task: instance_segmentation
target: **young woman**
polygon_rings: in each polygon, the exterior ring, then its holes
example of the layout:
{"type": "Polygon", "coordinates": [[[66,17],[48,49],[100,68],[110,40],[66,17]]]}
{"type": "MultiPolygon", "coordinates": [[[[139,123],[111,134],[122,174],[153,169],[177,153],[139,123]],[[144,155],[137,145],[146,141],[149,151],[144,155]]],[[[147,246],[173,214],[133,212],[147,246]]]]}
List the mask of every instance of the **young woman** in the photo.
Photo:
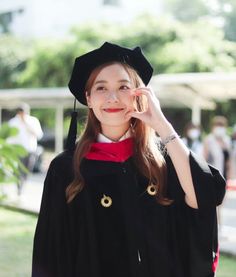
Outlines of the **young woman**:
{"type": "Polygon", "coordinates": [[[73,140],[75,130],[70,129],[68,149],[55,158],[50,165],[45,182],[41,207],[34,242],[32,277],[179,277],[207,277],[214,276],[218,255],[216,208],[222,201],[225,193],[225,182],[217,170],[209,166],[188,150],[162,112],[159,102],[151,88],[147,87],[153,71],[151,66],[142,53],[140,48],[129,49],[106,42],[99,48],[76,59],[69,85],[71,91],[79,102],[88,106],[88,119],[83,133],[74,146],[73,140]]]}

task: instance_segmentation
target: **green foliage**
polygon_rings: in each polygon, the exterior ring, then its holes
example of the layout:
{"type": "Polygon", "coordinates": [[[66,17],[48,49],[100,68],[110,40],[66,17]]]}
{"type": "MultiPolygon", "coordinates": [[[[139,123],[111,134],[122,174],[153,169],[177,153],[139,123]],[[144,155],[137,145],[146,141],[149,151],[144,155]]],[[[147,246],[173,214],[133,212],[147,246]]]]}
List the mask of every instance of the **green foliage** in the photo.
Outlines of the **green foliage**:
{"type": "Polygon", "coordinates": [[[196,21],[199,17],[208,15],[209,13],[209,9],[207,5],[206,1],[198,0],[191,0],[193,1],[185,0],[167,0],[166,2],[165,0],[165,5],[166,9],[172,13],[175,17],[176,19],[187,22],[191,22],[196,21]]]}
{"type": "Polygon", "coordinates": [[[96,47],[100,46],[105,40],[114,41],[120,38],[122,34],[118,31],[120,31],[120,26],[113,24],[109,24],[105,22],[92,22],[89,24],[85,24],[78,27],[73,27],[71,30],[71,34],[73,38],[73,43],[78,44],[83,48],[84,53],[96,47]]]}
{"type": "Polygon", "coordinates": [[[34,116],[39,119],[41,125],[45,127],[46,128],[53,129],[55,126],[55,110],[50,108],[39,108],[37,109],[32,109],[31,111],[31,115],[34,116]]]}
{"type": "Polygon", "coordinates": [[[3,139],[7,139],[9,137],[16,136],[18,133],[18,129],[13,127],[9,127],[8,124],[3,124],[0,129],[0,138],[3,139]]]}
{"type": "Polygon", "coordinates": [[[200,19],[207,18],[208,24],[213,21],[215,24],[222,25],[222,29],[227,40],[236,41],[236,27],[235,29],[236,21],[236,0],[216,0],[212,1],[196,0],[165,0],[164,3],[165,11],[170,14],[176,19],[183,22],[195,22],[200,19]]]}
{"type": "MultiPolygon", "coordinates": [[[[205,19],[200,16],[198,20],[185,22],[178,21],[172,18],[162,17],[157,18],[144,13],[138,17],[131,23],[124,25],[111,24],[95,22],[77,27],[71,29],[70,36],[65,39],[38,40],[27,44],[9,36],[1,36],[0,41],[0,88],[25,87],[59,87],[67,85],[75,58],[80,55],[99,46],[105,41],[109,41],[131,47],[138,45],[142,47],[143,51],[154,67],[154,74],[167,73],[192,72],[206,72],[235,71],[236,67],[236,43],[225,39],[225,35],[222,29],[213,26],[205,19]]],[[[36,115],[40,120],[43,125],[51,129],[54,128],[55,123],[54,118],[54,110],[35,110],[36,115]]],[[[199,9],[199,14],[205,14],[204,9],[199,9]]],[[[200,0],[194,0],[193,5],[197,2],[202,5],[200,0]]],[[[65,130],[68,125],[68,118],[65,123],[65,130]]],[[[232,0],[218,0],[224,2],[232,0]]],[[[174,2],[182,2],[180,0],[174,2]]]]}
{"type": "Polygon", "coordinates": [[[78,56],[101,45],[106,40],[121,44],[128,47],[132,47],[136,45],[140,45],[154,67],[156,73],[164,73],[214,71],[228,71],[235,70],[236,62],[236,44],[228,41],[224,41],[224,33],[220,30],[210,25],[203,21],[186,25],[175,20],[164,18],[157,19],[147,14],[139,17],[128,26],[108,25],[104,23],[93,23],[75,28],[71,29],[71,36],[69,40],[47,41],[35,43],[34,54],[27,62],[25,70],[19,74],[17,86],[30,87],[48,87],[63,86],[67,85],[71,72],[74,60],[78,56]]]}
{"type": "Polygon", "coordinates": [[[166,43],[164,47],[160,50],[159,55],[156,55],[157,68],[166,73],[187,72],[206,72],[227,71],[231,71],[235,70],[236,63],[235,48],[236,45],[226,41],[224,41],[222,31],[207,25],[204,21],[202,22],[194,23],[186,27],[185,25],[179,24],[176,29],[177,38],[173,41],[166,43]],[[230,51],[231,55],[228,54],[230,51]]]}
{"type": "Polygon", "coordinates": [[[142,48],[154,67],[156,73],[200,72],[229,71],[235,70],[236,64],[236,44],[228,41],[224,40],[224,34],[221,30],[206,23],[204,20],[193,23],[186,24],[173,20],[165,18],[157,19],[146,15],[137,18],[126,32],[122,32],[122,38],[118,41],[127,46],[136,45],[141,45],[142,48]]]}
{"type": "Polygon", "coordinates": [[[220,5],[220,8],[219,15],[224,18],[224,27],[225,35],[226,39],[233,40],[231,41],[236,41],[236,27],[235,29],[236,23],[236,1],[234,0],[218,0],[220,5]]]}
{"type": "Polygon", "coordinates": [[[34,56],[29,60],[27,62],[26,70],[21,73],[18,81],[18,85],[22,87],[47,87],[64,86],[68,81],[69,74],[68,73],[71,67],[72,62],[72,58],[71,54],[73,46],[68,44],[67,42],[57,42],[51,41],[49,42],[39,42],[35,44],[34,52],[34,56]]]}
{"type": "Polygon", "coordinates": [[[40,41],[35,43],[34,56],[27,63],[26,70],[19,75],[18,85],[25,87],[48,87],[63,86],[67,85],[75,58],[94,48],[99,46],[103,41],[104,37],[110,40],[115,32],[113,26],[108,27],[108,25],[102,23],[98,24],[94,24],[81,26],[80,28],[72,28],[71,33],[71,38],[68,40],[62,40],[40,41]]]}
{"type": "Polygon", "coordinates": [[[153,65],[156,73],[163,73],[215,71],[230,71],[235,70],[236,64],[236,44],[225,40],[223,31],[212,26],[204,20],[188,24],[184,24],[175,20],[163,17],[158,19],[147,14],[140,16],[127,26],[109,25],[105,23],[93,23],[72,28],[70,38],[65,40],[36,41],[25,51],[26,47],[26,43],[21,43],[17,40],[8,36],[1,37],[0,42],[0,87],[54,87],[67,85],[71,72],[75,57],[99,46],[106,40],[121,44],[125,46],[132,47],[139,44],[153,65]]]}
{"type": "Polygon", "coordinates": [[[0,38],[0,88],[13,88],[18,86],[18,80],[19,75],[25,68],[26,61],[31,57],[32,52],[32,48],[28,43],[9,35],[1,35],[0,38]]]}
{"type": "Polygon", "coordinates": [[[18,179],[20,171],[27,171],[27,170],[22,163],[21,164],[20,158],[25,156],[27,153],[25,149],[22,146],[18,145],[9,144],[7,141],[8,136],[9,137],[14,136],[19,132],[16,128],[12,127],[9,127],[6,123],[1,126],[0,131],[0,184],[3,183],[16,182],[18,179]]]}
{"type": "Polygon", "coordinates": [[[5,12],[1,12],[0,10],[0,33],[8,33],[10,32],[10,28],[11,18],[10,13],[5,12]]]}

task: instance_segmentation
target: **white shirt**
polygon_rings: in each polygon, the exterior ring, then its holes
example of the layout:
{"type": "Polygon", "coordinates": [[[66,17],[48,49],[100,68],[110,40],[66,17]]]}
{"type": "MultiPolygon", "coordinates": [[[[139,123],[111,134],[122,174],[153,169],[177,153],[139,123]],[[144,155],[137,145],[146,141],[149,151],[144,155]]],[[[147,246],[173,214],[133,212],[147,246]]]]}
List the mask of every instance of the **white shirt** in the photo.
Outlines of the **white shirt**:
{"type": "MultiPolygon", "coordinates": [[[[117,142],[117,141],[113,141],[102,134],[100,132],[98,135],[97,142],[109,143],[113,143],[117,142]]],[[[121,141],[126,139],[132,136],[131,130],[129,128],[128,130],[118,141],[121,141]]]]}
{"type": "Polygon", "coordinates": [[[37,141],[41,138],[42,138],[43,134],[39,120],[35,117],[29,115],[25,115],[25,124],[22,120],[19,115],[17,115],[9,121],[9,126],[17,128],[19,132],[16,136],[8,138],[6,142],[13,144],[18,144],[22,146],[30,153],[32,153],[36,151],[37,147],[37,141]]]}
{"type": "MultiPolygon", "coordinates": [[[[207,161],[215,167],[223,174],[224,170],[224,155],[222,149],[222,148],[217,140],[213,134],[209,134],[205,139],[205,142],[208,146],[208,154],[207,161]]],[[[226,135],[222,138],[227,148],[225,149],[229,151],[230,154],[231,150],[231,144],[230,137],[226,135]]]]}

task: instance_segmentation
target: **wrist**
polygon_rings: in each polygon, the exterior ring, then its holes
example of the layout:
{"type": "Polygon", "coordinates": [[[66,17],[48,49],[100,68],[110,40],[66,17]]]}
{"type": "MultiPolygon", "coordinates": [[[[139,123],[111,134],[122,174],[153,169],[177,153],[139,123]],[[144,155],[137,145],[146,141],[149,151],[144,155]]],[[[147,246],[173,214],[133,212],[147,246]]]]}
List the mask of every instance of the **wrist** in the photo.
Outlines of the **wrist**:
{"type": "Polygon", "coordinates": [[[175,132],[170,135],[166,137],[164,137],[166,138],[161,140],[163,141],[161,141],[164,147],[166,147],[167,144],[176,139],[179,138],[179,135],[175,132]]]}
{"type": "Polygon", "coordinates": [[[161,139],[161,140],[165,140],[165,138],[175,133],[176,135],[176,132],[170,122],[165,119],[164,120],[160,120],[156,125],[155,127],[155,131],[157,132],[161,139]]]}

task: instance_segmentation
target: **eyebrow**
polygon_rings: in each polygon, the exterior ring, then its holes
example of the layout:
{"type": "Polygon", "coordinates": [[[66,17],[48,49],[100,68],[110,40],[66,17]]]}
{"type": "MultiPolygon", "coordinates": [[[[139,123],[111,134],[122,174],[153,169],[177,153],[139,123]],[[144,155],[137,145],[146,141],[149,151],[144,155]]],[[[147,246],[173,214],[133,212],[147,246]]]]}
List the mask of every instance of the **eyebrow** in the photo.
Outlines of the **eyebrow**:
{"type": "MultiPolygon", "coordinates": [[[[121,83],[125,83],[123,82],[128,83],[132,83],[127,79],[122,79],[117,82],[121,83]]],[[[96,84],[103,83],[108,83],[108,81],[104,80],[99,80],[95,82],[94,85],[96,84]]]]}

